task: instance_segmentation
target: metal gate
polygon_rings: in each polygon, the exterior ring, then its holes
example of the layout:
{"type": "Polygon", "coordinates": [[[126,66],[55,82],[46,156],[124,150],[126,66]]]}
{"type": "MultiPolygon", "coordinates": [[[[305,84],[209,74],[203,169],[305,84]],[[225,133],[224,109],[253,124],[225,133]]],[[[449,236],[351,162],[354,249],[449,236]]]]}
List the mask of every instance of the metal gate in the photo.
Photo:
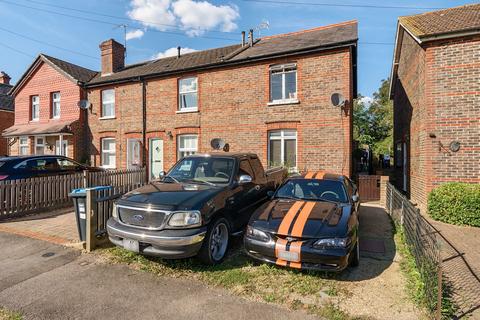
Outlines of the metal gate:
{"type": "Polygon", "coordinates": [[[361,202],[369,201],[376,201],[380,200],[380,185],[381,175],[358,175],[359,195],[361,202]]]}

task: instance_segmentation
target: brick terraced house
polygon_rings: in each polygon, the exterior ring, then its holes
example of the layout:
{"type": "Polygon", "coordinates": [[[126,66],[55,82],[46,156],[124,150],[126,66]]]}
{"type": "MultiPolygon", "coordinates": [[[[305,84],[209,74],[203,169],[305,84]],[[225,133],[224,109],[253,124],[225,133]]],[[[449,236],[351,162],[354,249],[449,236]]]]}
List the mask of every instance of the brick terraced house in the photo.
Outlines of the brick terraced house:
{"type": "MultiPolygon", "coordinates": [[[[9,93],[13,86],[10,83],[10,77],[4,72],[0,70],[0,131],[5,129],[11,126],[14,122],[14,99],[9,93]]],[[[0,156],[8,155],[8,139],[0,139],[0,156]]]]}
{"type": "Polygon", "coordinates": [[[79,101],[86,98],[86,93],[82,86],[89,80],[95,76],[96,72],[87,69],[40,53],[11,91],[15,101],[15,120],[13,126],[3,130],[2,136],[10,139],[9,155],[57,154],[64,155],[82,161],[87,159],[85,143],[88,132],[85,128],[86,112],[80,109],[78,105],[79,101]]]}
{"type": "Polygon", "coordinates": [[[399,18],[394,59],[392,70],[391,95],[394,106],[394,132],[396,179],[397,187],[407,193],[421,208],[425,208],[429,192],[441,183],[454,181],[480,183],[480,4],[470,5],[399,18]]]}
{"type": "Polygon", "coordinates": [[[150,177],[157,177],[161,171],[169,169],[179,158],[192,153],[213,151],[211,143],[214,138],[222,138],[230,152],[256,152],[264,163],[275,164],[283,163],[293,168],[316,170],[321,169],[350,175],[352,146],[352,100],[356,98],[357,22],[351,21],[318,28],[256,39],[251,34],[245,42],[245,33],[241,44],[184,54],[131,65],[124,66],[124,46],[111,39],[100,44],[102,62],[101,71],[87,83],[88,99],[92,104],[88,117],[91,140],[91,164],[108,168],[129,168],[145,165],[149,168],[150,177]],[[331,100],[333,93],[341,93],[346,100],[343,106],[333,106],[331,100]]]}

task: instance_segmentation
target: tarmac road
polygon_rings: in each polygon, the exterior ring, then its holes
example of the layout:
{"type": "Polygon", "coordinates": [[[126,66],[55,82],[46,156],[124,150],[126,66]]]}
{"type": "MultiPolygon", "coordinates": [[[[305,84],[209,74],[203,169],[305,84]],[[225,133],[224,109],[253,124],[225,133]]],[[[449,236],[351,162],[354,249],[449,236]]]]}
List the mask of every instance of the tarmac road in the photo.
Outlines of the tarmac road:
{"type": "Polygon", "coordinates": [[[291,311],[272,305],[250,301],[231,295],[227,291],[208,287],[202,283],[161,277],[129,269],[125,266],[96,263],[92,256],[82,255],[77,250],[37,240],[0,232],[0,306],[21,313],[25,319],[196,319],[275,319],[316,319],[301,311],[291,311]]]}

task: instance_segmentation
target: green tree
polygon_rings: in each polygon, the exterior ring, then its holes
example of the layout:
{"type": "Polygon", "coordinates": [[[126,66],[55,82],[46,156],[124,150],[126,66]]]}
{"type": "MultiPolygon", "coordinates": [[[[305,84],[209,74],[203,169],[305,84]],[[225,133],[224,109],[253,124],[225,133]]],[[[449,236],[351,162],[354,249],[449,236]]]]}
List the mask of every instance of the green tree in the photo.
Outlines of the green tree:
{"type": "Polygon", "coordinates": [[[354,139],[358,141],[360,145],[367,145],[377,154],[383,154],[387,153],[392,154],[393,148],[393,109],[391,100],[389,98],[389,80],[382,80],[380,88],[374,93],[370,105],[366,104],[360,94],[354,105],[353,112],[354,134],[354,139]]]}

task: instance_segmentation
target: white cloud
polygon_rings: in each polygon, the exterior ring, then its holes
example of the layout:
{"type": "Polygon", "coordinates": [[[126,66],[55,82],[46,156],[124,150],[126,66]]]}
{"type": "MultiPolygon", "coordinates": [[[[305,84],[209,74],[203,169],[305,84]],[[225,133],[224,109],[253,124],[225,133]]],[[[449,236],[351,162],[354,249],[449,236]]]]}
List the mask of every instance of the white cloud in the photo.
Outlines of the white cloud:
{"type": "Polygon", "coordinates": [[[144,35],[144,31],[139,29],[135,29],[137,30],[128,31],[126,34],[126,41],[138,38],[140,38],[144,35]]]}
{"type": "Polygon", "coordinates": [[[171,9],[171,0],[131,0],[131,10],[126,13],[130,18],[143,21],[141,23],[145,26],[157,29],[163,31],[168,30],[170,27],[175,25],[176,19],[171,9]]]}
{"type": "Polygon", "coordinates": [[[208,30],[219,28],[223,31],[234,31],[237,27],[235,20],[239,18],[239,11],[237,6],[223,5],[216,6],[206,1],[180,0],[176,0],[172,5],[174,13],[179,20],[184,29],[186,29],[188,34],[193,36],[201,34],[208,30]]]}
{"type": "Polygon", "coordinates": [[[130,18],[138,20],[146,27],[154,28],[161,31],[171,30],[177,26],[184,30],[188,35],[193,36],[200,35],[207,31],[218,28],[223,31],[234,31],[237,27],[236,21],[240,16],[238,7],[234,5],[215,5],[207,1],[183,0],[130,0],[131,10],[126,13],[130,18]]]}
{"type": "Polygon", "coordinates": [[[371,97],[365,96],[361,98],[360,101],[361,102],[365,105],[365,107],[369,108],[372,102],[373,102],[373,98],[371,97]]]}
{"type": "MultiPolygon", "coordinates": [[[[160,52],[156,54],[151,58],[153,59],[158,59],[177,55],[177,49],[176,47],[172,47],[162,52],[160,52]]],[[[187,47],[185,48],[181,48],[181,54],[183,54],[197,51],[196,49],[192,49],[187,47]]]]}

